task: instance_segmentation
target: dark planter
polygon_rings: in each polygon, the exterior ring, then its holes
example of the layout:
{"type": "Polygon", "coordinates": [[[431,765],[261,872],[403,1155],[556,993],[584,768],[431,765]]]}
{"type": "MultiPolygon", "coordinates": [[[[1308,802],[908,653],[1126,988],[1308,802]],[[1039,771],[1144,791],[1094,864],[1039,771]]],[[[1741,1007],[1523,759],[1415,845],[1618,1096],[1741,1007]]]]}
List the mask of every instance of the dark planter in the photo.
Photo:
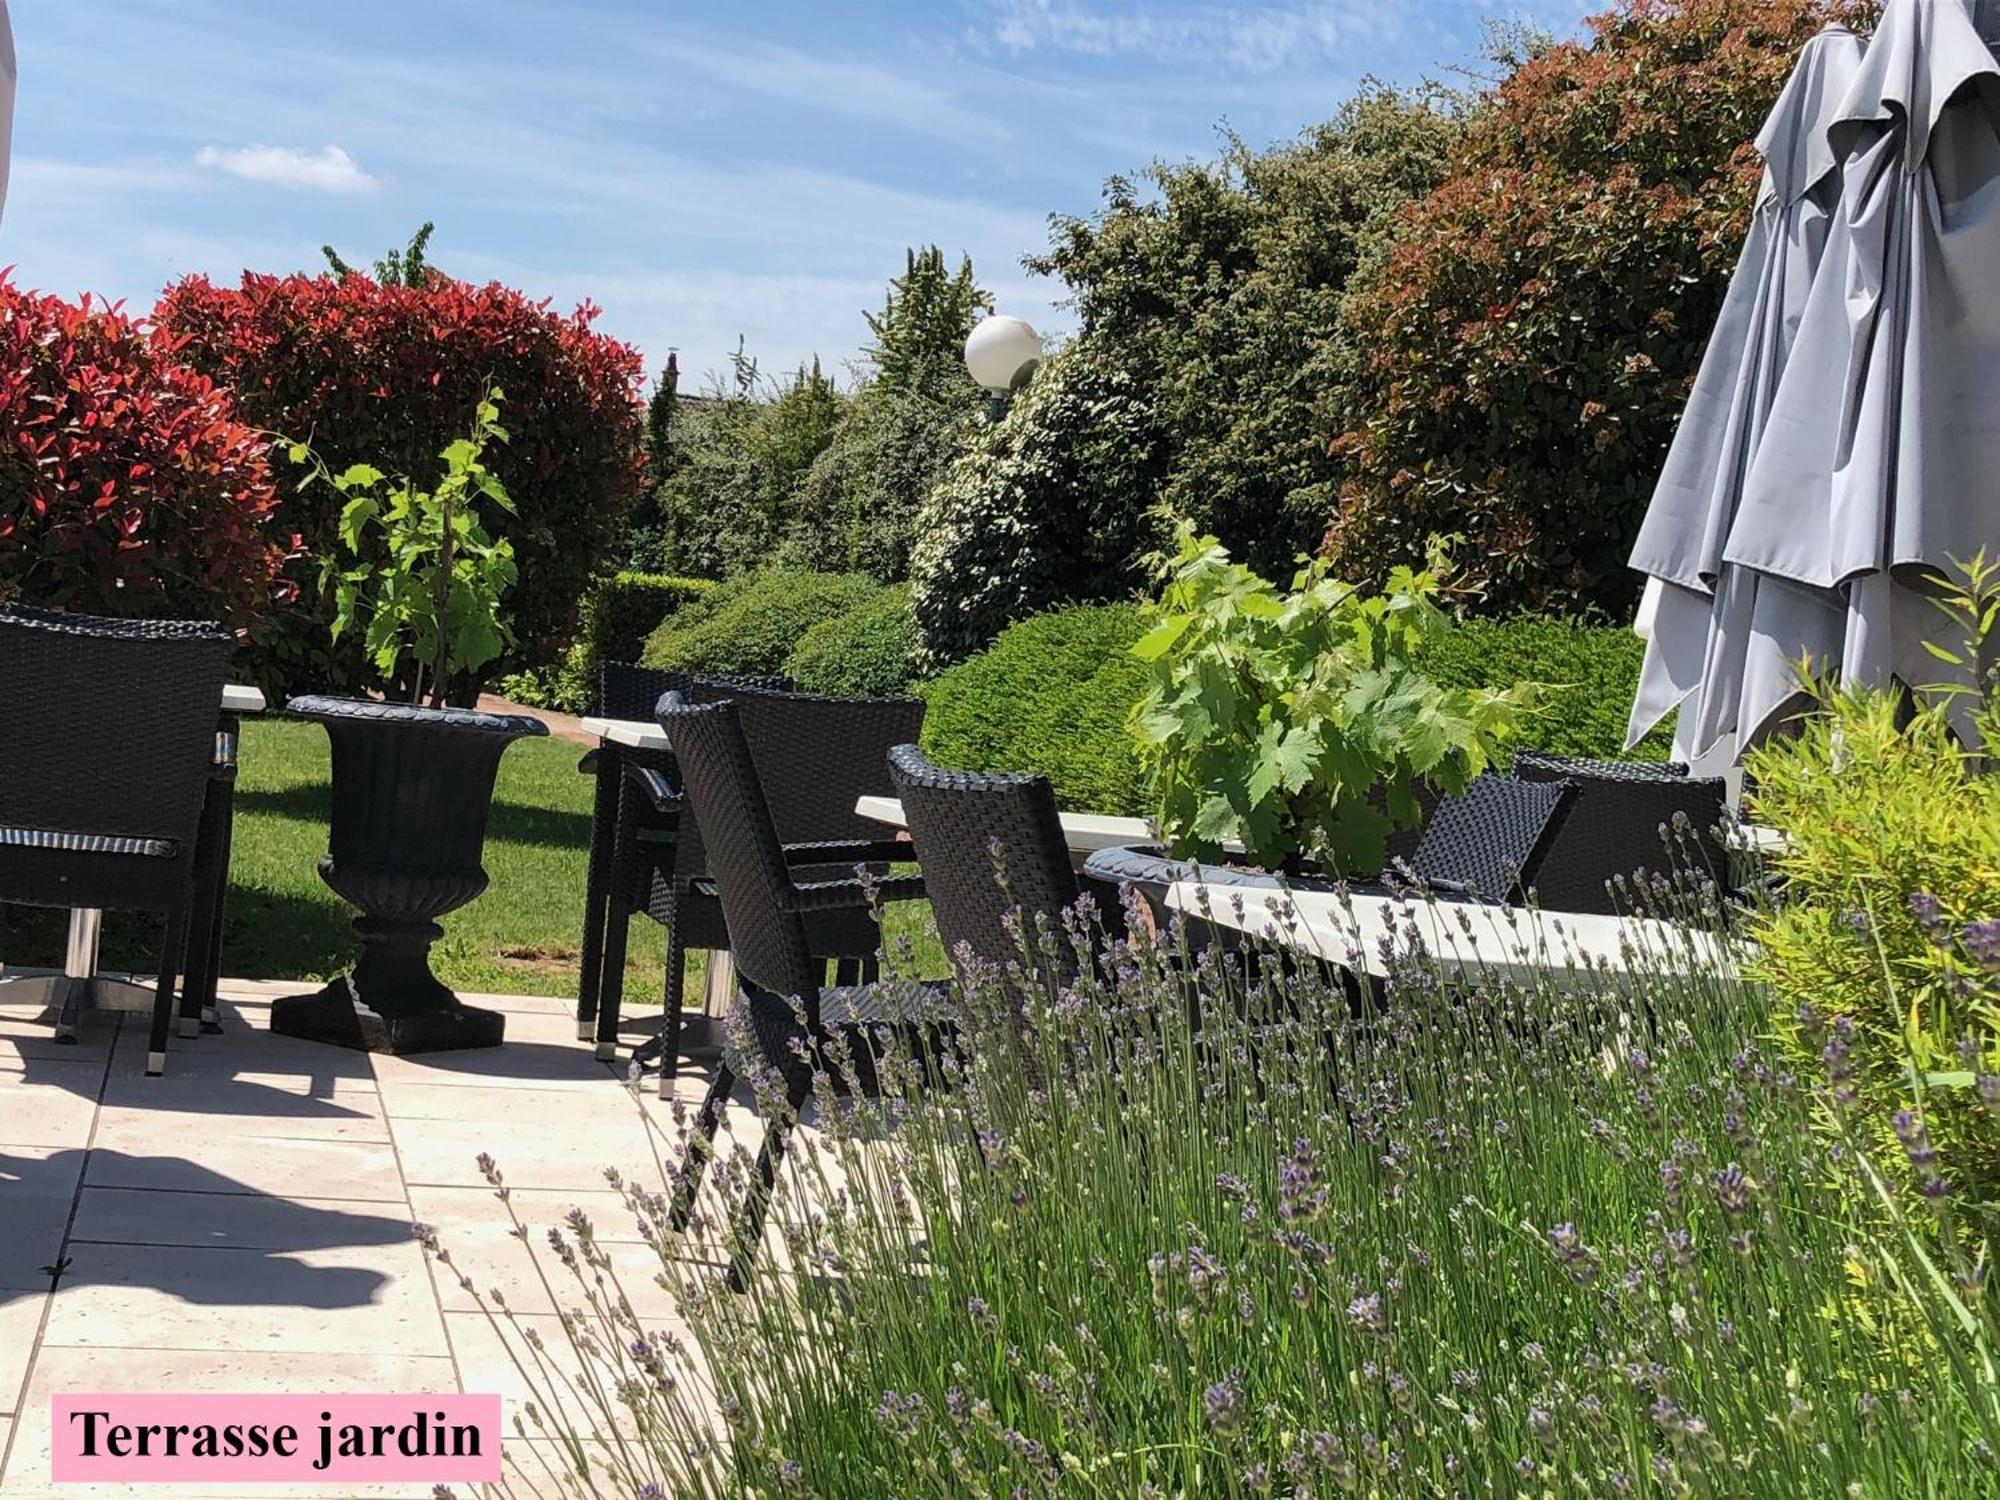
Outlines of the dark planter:
{"type": "Polygon", "coordinates": [[[358,1049],[399,1054],[498,1045],[505,1035],[501,1013],[465,1005],[429,971],[428,950],[442,932],[436,920],[476,898],[489,883],[480,859],[500,756],[515,738],[546,735],[545,725],[529,717],[310,696],[289,701],[288,711],[324,725],[332,746],[332,807],[328,850],[317,866],[326,885],[361,912],[354,922],[363,950],[353,970],[312,994],[280,998],[273,1007],[273,1031],[358,1049]]]}

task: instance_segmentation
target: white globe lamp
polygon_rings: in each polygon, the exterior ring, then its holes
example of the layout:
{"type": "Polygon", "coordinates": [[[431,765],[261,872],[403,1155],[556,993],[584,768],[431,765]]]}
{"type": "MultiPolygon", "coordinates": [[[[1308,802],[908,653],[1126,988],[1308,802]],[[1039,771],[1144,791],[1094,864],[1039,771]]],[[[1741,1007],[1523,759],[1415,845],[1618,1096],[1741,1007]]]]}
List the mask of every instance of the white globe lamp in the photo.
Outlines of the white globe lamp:
{"type": "Polygon", "coordinates": [[[988,316],[974,327],[966,342],[964,354],[966,366],[976,383],[993,394],[1003,396],[1018,390],[1043,358],[1043,345],[1040,337],[1030,324],[1019,318],[997,314],[988,316]]]}

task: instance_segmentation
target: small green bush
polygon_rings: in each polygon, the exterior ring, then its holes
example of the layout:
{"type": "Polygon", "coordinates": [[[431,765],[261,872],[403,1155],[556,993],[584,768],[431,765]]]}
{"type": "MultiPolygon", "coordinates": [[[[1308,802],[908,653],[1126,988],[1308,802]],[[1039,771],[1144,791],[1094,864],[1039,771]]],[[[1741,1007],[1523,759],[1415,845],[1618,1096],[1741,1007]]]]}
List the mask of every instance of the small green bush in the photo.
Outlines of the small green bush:
{"type": "Polygon", "coordinates": [[[1135,604],[1078,606],[1032,617],[1007,628],[990,648],[942,674],[922,690],[929,703],[924,738],[926,751],[941,764],[968,769],[1041,772],[1051,777],[1059,803],[1072,810],[1137,816],[1147,810],[1143,774],[1126,721],[1148,683],[1148,668],[1130,652],[1147,628],[1149,611],[1135,604]]]}
{"type": "MultiPolygon", "coordinates": [[[[546,705],[580,713],[593,706],[601,667],[605,662],[636,662],[649,635],[678,610],[712,592],[716,586],[711,580],[623,570],[600,582],[583,601],[578,636],[546,684],[546,705]]],[[[519,701],[534,702],[534,698],[517,695],[519,701]]]]}
{"type": "Polygon", "coordinates": [[[1554,617],[1524,615],[1496,620],[1469,620],[1432,646],[1424,661],[1427,670],[1446,686],[1506,688],[1523,681],[1547,685],[1540,712],[1521,725],[1520,744],[1560,754],[1607,759],[1667,760],[1670,751],[1670,722],[1650,734],[1629,754],[1623,747],[1625,729],[1643,655],[1643,642],[1628,628],[1554,617]]]}
{"type": "Polygon", "coordinates": [[[1454,795],[1501,757],[1519,733],[1527,689],[1442,686],[1424,671],[1423,656],[1453,628],[1436,599],[1442,588],[1435,572],[1393,568],[1378,593],[1366,593],[1329,578],[1325,563],[1313,563],[1286,592],[1232,558],[1216,540],[1183,525],[1163,579],[1157,624],[1133,651],[1152,666],[1151,684],[1132,721],[1162,837],[1176,857],[1216,860],[1232,841],[1262,868],[1293,870],[1306,859],[1332,874],[1370,874],[1383,868],[1391,836],[1421,821],[1420,790],[1454,795]]]}
{"type": "Polygon", "coordinates": [[[893,696],[905,693],[914,676],[913,661],[918,643],[907,584],[888,588],[858,608],[814,625],[802,636],[788,658],[784,670],[802,691],[848,696],[893,696]]]}
{"type": "Polygon", "coordinates": [[[883,587],[865,575],[820,573],[786,568],[772,568],[736,576],[676,612],[648,637],[641,660],[648,666],[720,674],[775,674],[783,671],[790,654],[810,628],[871,603],[883,587]]]}

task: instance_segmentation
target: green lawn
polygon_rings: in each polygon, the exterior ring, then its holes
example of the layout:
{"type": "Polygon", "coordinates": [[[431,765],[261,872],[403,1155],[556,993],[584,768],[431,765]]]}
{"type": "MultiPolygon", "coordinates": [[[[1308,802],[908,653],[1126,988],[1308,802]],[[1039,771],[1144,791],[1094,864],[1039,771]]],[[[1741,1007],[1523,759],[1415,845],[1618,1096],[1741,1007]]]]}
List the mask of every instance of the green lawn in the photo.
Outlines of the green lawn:
{"type": "MultiPolygon", "coordinates": [[[[492,884],[478,900],[444,920],[446,935],[433,951],[434,968],[443,981],[463,991],[576,994],[590,816],[591,781],[575,770],[582,751],[574,744],[550,739],[517,742],[503,756],[484,856],[492,884]]],[[[222,969],[231,978],[323,980],[347,967],[356,950],[349,909],[320,882],[315,865],[326,847],[329,759],[326,735],[317,725],[268,719],[244,725],[222,969]]],[[[0,955],[13,964],[61,964],[64,920],[58,912],[0,906],[0,955]]],[[[105,920],[104,962],[109,968],[147,971],[156,963],[158,923],[137,915],[112,913],[105,920]]],[[[644,1008],[661,992],[663,930],[643,919],[632,923],[626,990],[629,1005],[644,1008]]],[[[926,972],[937,973],[941,957],[921,903],[906,903],[892,914],[891,930],[912,933],[926,972]]],[[[690,994],[699,995],[700,955],[691,966],[690,994]]]]}

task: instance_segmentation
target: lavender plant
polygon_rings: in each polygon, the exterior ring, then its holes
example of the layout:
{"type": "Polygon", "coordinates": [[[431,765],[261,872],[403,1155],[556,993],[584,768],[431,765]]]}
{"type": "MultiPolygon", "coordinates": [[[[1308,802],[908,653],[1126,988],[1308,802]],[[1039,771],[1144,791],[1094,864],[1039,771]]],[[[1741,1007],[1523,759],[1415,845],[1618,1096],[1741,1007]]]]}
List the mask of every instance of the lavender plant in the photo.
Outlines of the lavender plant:
{"type": "MultiPolygon", "coordinates": [[[[767,1241],[746,1294],[723,1289],[724,1226],[752,1176],[741,1146],[722,1150],[693,1223],[676,1233],[657,1185],[619,1183],[681,1305],[685,1339],[639,1320],[580,1215],[550,1242],[578,1286],[568,1357],[520,1337],[523,1373],[542,1391],[523,1426],[560,1437],[556,1492],[608,1496],[1157,1495],[1972,1496],[1990,1493],[2000,1428],[1996,1305],[1979,1239],[1938,1227],[1988,1224],[1913,1111],[1890,1122],[1896,1159],[1877,1157],[1845,1047],[1853,1019],[1827,1013],[1817,1069],[1792,1070],[1758,1038],[1765,1000],[1739,973],[1728,937],[1660,925],[1627,973],[1518,970],[1461,976],[1425,949],[1414,904],[1382,951],[1388,978],[1363,986],[1326,967],[1265,944],[1198,943],[1196,929],[1109,943],[1086,907],[1061,931],[1023,932],[1020,962],[964,977],[965,1037],[954,1056],[924,1059],[883,1037],[883,1100],[838,1098],[845,1058],[831,1059],[785,1162],[767,1241]],[[1822,1134],[1813,1113],[1829,1103],[1840,1130],[1822,1134]]],[[[783,1109],[772,1079],[758,1078],[762,1109],[783,1109]]],[[[666,1127],[662,1164],[685,1147],[666,1127]]]]}

